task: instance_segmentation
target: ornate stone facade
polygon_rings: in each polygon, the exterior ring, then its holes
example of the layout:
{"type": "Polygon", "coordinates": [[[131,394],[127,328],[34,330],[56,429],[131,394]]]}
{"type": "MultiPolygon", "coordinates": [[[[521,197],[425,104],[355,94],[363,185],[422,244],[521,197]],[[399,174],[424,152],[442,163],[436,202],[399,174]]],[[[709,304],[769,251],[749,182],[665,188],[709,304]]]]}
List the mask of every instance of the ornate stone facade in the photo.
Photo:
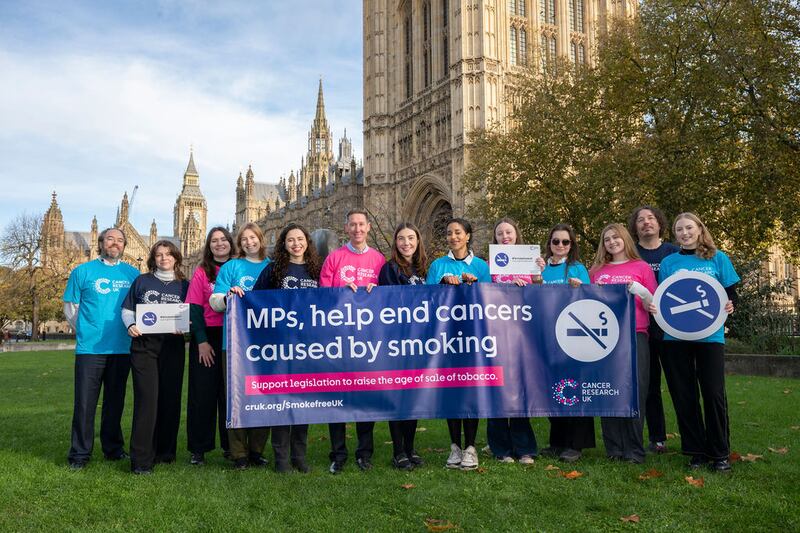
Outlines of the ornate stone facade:
{"type": "Polygon", "coordinates": [[[308,136],[307,150],[298,171],[290,171],[288,179],[281,176],[277,184],[256,182],[254,170],[249,166],[244,179],[240,173],[237,180],[235,229],[248,222],[257,222],[264,231],[268,245],[274,244],[281,229],[289,222],[294,221],[303,225],[311,231],[321,228],[332,229],[343,239],[344,218],[350,208],[363,206],[363,169],[358,166],[352,152],[352,144],[345,133],[339,141],[337,156],[333,152],[333,135],[326,117],[322,82],[320,79],[315,115],[308,136]]]}
{"type": "MultiPolygon", "coordinates": [[[[193,159],[193,153],[190,153],[189,162],[183,180],[183,189],[175,202],[173,236],[159,236],[155,219],[153,220],[147,233],[139,233],[130,222],[131,199],[124,193],[113,226],[122,229],[125,233],[128,242],[122,259],[142,271],[146,270],[146,262],[150,249],[155,242],[164,239],[175,243],[186,258],[201,250],[204,243],[207,213],[206,202],[199,188],[199,177],[193,159]]],[[[92,219],[89,231],[79,231],[65,230],[62,215],[55,190],[52,194],[51,203],[43,218],[41,256],[43,264],[69,254],[79,263],[95,259],[98,255],[97,250],[98,228],[98,222],[96,216],[92,219]]]]}
{"type": "Polygon", "coordinates": [[[507,92],[519,71],[535,61],[543,68],[557,57],[584,64],[592,61],[597,37],[607,30],[611,17],[635,14],[635,0],[363,0],[364,132],[365,206],[388,227],[404,219],[416,223],[428,239],[441,233],[444,221],[454,214],[462,214],[468,201],[461,190],[461,179],[469,162],[469,135],[473,130],[504,124],[508,115],[507,92]]]}

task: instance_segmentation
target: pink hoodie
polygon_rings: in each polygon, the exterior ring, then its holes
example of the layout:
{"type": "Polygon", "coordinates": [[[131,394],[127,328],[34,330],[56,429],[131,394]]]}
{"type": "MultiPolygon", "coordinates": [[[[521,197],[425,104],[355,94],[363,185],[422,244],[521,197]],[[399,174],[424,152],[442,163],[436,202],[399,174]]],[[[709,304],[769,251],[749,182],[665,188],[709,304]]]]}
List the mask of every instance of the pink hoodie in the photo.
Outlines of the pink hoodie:
{"type": "Polygon", "coordinates": [[[367,286],[370,282],[377,285],[379,273],[386,261],[383,255],[375,249],[367,248],[363,253],[357,253],[351,250],[349,246],[345,245],[330,253],[325,260],[321,270],[319,283],[320,287],[343,287],[353,282],[357,286],[367,286]]]}

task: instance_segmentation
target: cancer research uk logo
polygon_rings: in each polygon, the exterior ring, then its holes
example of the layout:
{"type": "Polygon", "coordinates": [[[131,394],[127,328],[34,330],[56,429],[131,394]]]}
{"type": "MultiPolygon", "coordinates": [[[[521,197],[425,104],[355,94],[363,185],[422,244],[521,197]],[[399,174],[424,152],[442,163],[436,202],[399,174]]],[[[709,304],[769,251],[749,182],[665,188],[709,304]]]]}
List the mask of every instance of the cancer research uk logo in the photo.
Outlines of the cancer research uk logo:
{"type": "Polygon", "coordinates": [[[244,276],[240,278],[238,283],[239,287],[246,291],[251,291],[255,283],[255,277],[247,275],[249,276],[244,276]]]}
{"type": "Polygon", "coordinates": [[[580,402],[587,403],[592,403],[593,398],[599,396],[620,396],[620,390],[607,382],[584,382],[580,383],[574,379],[570,378],[564,378],[554,384],[552,388],[553,392],[552,398],[559,404],[566,407],[571,407],[576,405],[580,402]]]}
{"type": "Polygon", "coordinates": [[[572,303],[564,308],[557,319],[555,329],[557,342],[561,348],[570,358],[583,362],[596,362],[608,356],[615,348],[619,339],[619,323],[613,311],[605,304],[599,301],[590,299],[583,299],[572,303]]]}
{"type": "Polygon", "coordinates": [[[355,275],[356,268],[351,265],[347,265],[342,267],[340,271],[340,276],[342,280],[346,283],[351,283],[355,282],[355,275]]]}
{"type": "Polygon", "coordinates": [[[119,292],[120,289],[126,289],[130,287],[130,282],[127,280],[115,280],[113,281],[107,278],[98,278],[94,283],[94,289],[98,294],[105,295],[114,292],[119,292]]]}
{"type": "Polygon", "coordinates": [[[158,319],[156,314],[152,312],[147,312],[142,315],[142,323],[147,326],[151,326],[155,325],[158,319]]]}
{"type": "Polygon", "coordinates": [[[507,254],[501,252],[495,255],[495,264],[500,267],[504,267],[508,265],[509,261],[509,258],[507,254]]]}

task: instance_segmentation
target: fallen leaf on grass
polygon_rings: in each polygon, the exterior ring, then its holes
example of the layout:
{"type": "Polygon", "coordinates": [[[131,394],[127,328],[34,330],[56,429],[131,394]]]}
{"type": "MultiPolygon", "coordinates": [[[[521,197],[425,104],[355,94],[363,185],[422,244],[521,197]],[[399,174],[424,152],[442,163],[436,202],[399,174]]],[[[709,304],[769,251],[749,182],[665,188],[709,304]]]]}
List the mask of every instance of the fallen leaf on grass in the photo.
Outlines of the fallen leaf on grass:
{"type": "Polygon", "coordinates": [[[487,469],[484,467],[479,467],[474,471],[480,474],[483,474],[487,472],[487,469]]]}
{"type": "Polygon", "coordinates": [[[639,479],[643,481],[660,477],[661,477],[665,474],[653,468],[652,468],[639,475],[639,479]]]}
{"type": "Polygon", "coordinates": [[[686,476],[685,479],[688,483],[696,487],[700,488],[704,487],[704,478],[702,477],[696,479],[692,476],[686,476]]]}
{"type": "Polygon", "coordinates": [[[729,461],[732,463],[738,462],[742,460],[742,456],[737,452],[732,452],[729,457],[729,461]]]}
{"type": "Polygon", "coordinates": [[[783,394],[787,394],[787,395],[791,393],[792,392],[791,389],[784,389],[783,392],[783,394]]]}
{"type": "Polygon", "coordinates": [[[761,424],[760,423],[752,422],[745,422],[745,425],[753,427],[760,427],[761,424]]]}
{"type": "Polygon", "coordinates": [[[669,433],[666,435],[667,439],[671,439],[678,438],[681,436],[677,433],[669,433]]]}
{"type": "Polygon", "coordinates": [[[620,520],[624,523],[630,522],[631,523],[639,523],[640,521],[640,517],[636,514],[632,514],[632,515],[621,517],[620,520]]]}
{"type": "Polygon", "coordinates": [[[550,464],[546,466],[544,470],[547,471],[557,470],[561,470],[559,467],[551,464],[550,464]]]}
{"type": "Polygon", "coordinates": [[[388,445],[393,444],[393,442],[391,441],[384,441],[383,444],[388,445]]]}
{"type": "Polygon", "coordinates": [[[563,473],[561,474],[564,478],[569,479],[576,479],[584,475],[581,472],[574,470],[572,471],[567,473],[563,473]]]}
{"type": "Polygon", "coordinates": [[[401,487],[402,488],[406,490],[408,490],[412,489],[416,487],[416,485],[412,484],[408,483],[410,484],[402,484],[401,487]]]}
{"type": "Polygon", "coordinates": [[[324,436],[319,436],[318,439],[318,441],[324,441],[328,440],[328,437],[324,436]]]}
{"type": "Polygon", "coordinates": [[[800,426],[791,426],[791,429],[794,430],[800,430],[800,426]]]}
{"type": "Polygon", "coordinates": [[[417,427],[416,430],[416,432],[423,432],[427,431],[427,428],[425,427],[417,427]]]}
{"type": "Polygon", "coordinates": [[[779,454],[784,455],[789,452],[787,447],[775,448],[770,447],[767,449],[771,452],[779,454]]]}
{"type": "Polygon", "coordinates": [[[736,403],[739,405],[744,405],[748,402],[744,401],[740,401],[736,403]]]}
{"type": "Polygon", "coordinates": [[[435,532],[439,532],[449,530],[457,527],[448,520],[444,520],[427,518],[424,522],[424,524],[428,531],[435,532]]]}
{"type": "Polygon", "coordinates": [[[740,457],[742,461],[751,462],[755,462],[756,460],[763,459],[763,456],[750,453],[747,454],[740,457]]]}

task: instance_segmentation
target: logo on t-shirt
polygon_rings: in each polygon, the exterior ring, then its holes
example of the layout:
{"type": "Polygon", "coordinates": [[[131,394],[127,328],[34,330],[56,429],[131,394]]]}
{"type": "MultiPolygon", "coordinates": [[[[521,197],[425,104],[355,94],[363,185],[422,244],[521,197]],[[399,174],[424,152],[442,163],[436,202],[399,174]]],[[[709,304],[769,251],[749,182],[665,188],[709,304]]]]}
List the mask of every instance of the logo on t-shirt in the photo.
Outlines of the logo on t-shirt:
{"type": "Polygon", "coordinates": [[[340,276],[342,280],[346,283],[351,283],[355,282],[355,276],[354,274],[356,270],[355,266],[349,265],[345,265],[340,271],[340,276]]]}
{"type": "Polygon", "coordinates": [[[316,280],[310,279],[301,279],[294,276],[286,276],[283,280],[281,286],[284,289],[292,289],[313,288],[317,288],[318,284],[316,280]]]}
{"type": "Polygon", "coordinates": [[[107,278],[98,278],[94,284],[95,291],[100,294],[107,294],[111,292],[111,288],[107,286],[112,282],[107,278]]]}
{"type": "Polygon", "coordinates": [[[238,286],[246,291],[250,291],[253,287],[256,279],[252,276],[244,276],[239,279],[238,286]]]}

